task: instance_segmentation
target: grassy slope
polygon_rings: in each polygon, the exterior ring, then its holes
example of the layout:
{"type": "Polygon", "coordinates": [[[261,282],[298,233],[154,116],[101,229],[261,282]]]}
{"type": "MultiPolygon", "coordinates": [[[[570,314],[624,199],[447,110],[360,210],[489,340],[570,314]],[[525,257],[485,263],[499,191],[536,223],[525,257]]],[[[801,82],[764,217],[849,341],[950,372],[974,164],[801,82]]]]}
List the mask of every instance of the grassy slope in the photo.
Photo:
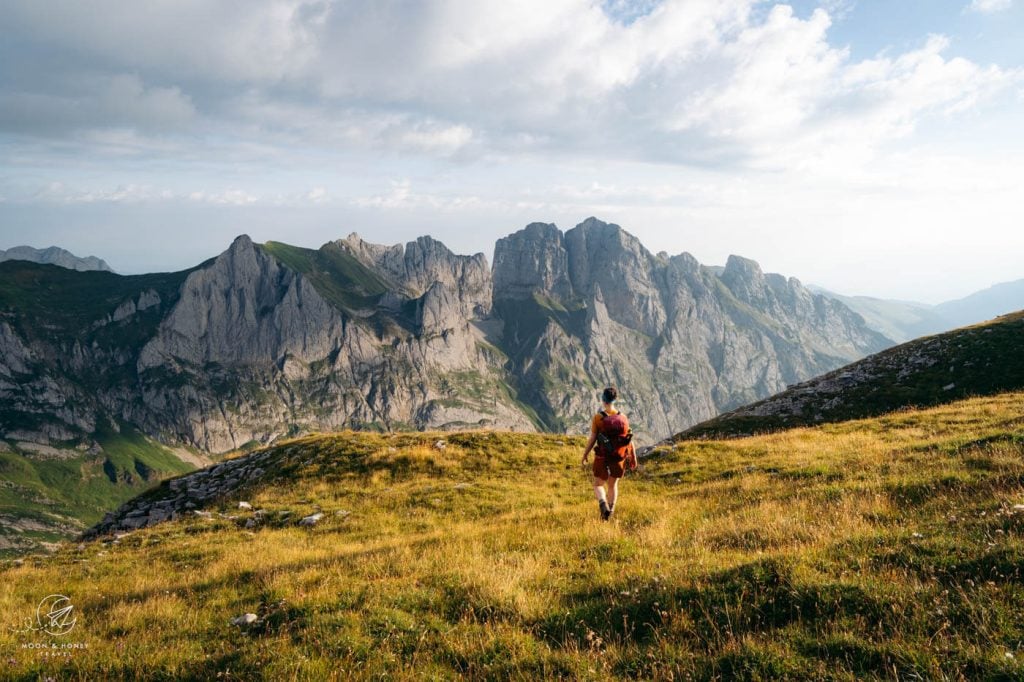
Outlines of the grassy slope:
{"type": "Polygon", "coordinates": [[[271,241],[259,247],[290,268],[307,276],[320,294],[328,301],[342,309],[372,308],[390,288],[388,283],[354,257],[332,242],[327,244],[317,251],[271,241]]]}
{"type": "Polygon", "coordinates": [[[38,546],[40,542],[53,542],[69,539],[86,527],[99,521],[104,514],[156,484],[164,477],[194,470],[193,466],[182,461],[168,450],[147,439],[127,425],[123,425],[120,433],[102,429],[96,436],[104,452],[99,455],[82,454],[66,459],[44,459],[12,452],[0,454],[0,515],[13,519],[32,519],[49,528],[19,532],[0,523],[0,555],[18,553],[38,546]]]}
{"type": "Polygon", "coordinates": [[[78,609],[79,623],[71,639],[90,645],[66,661],[46,661],[18,647],[26,636],[0,629],[6,672],[17,679],[58,672],[70,679],[128,678],[269,679],[578,677],[888,679],[1020,679],[1024,674],[1024,514],[1013,507],[1024,502],[1024,394],[1011,394],[866,420],[725,442],[687,442],[656,452],[625,484],[617,523],[601,524],[579,465],[580,439],[512,434],[450,434],[443,457],[428,447],[437,436],[349,434],[307,438],[277,447],[273,478],[222,503],[222,511],[241,518],[192,518],[133,533],[112,544],[94,544],[0,568],[0,612],[23,617],[50,591],[68,594],[78,609]],[[238,498],[268,511],[267,522],[251,531],[241,525],[252,513],[236,511],[238,498]],[[303,529],[286,520],[320,509],[327,515],[318,526],[303,529]],[[262,617],[250,630],[230,625],[229,619],[248,611],[262,617]]]}
{"type": "Polygon", "coordinates": [[[803,389],[796,388],[697,425],[679,434],[675,438],[695,438],[718,437],[773,431],[824,422],[835,422],[869,417],[912,406],[928,406],[946,403],[972,396],[996,394],[1005,391],[1024,389],[1024,311],[981,324],[909,342],[830,373],[825,379],[869,367],[870,379],[846,386],[838,393],[825,393],[805,404],[799,414],[787,409],[775,415],[757,415],[750,412],[774,403],[784,403],[792,397],[798,397],[803,389]],[[929,362],[916,362],[914,356],[920,356],[929,362]]]}
{"type": "Polygon", "coordinates": [[[23,261],[7,261],[0,263],[0,311],[17,314],[16,323],[21,327],[45,329],[48,334],[59,333],[76,338],[89,333],[90,325],[111,313],[123,302],[136,299],[141,292],[151,289],[155,290],[164,302],[176,300],[181,283],[191,271],[125,276],[99,271],[78,272],[57,266],[36,264],[23,261]]]}

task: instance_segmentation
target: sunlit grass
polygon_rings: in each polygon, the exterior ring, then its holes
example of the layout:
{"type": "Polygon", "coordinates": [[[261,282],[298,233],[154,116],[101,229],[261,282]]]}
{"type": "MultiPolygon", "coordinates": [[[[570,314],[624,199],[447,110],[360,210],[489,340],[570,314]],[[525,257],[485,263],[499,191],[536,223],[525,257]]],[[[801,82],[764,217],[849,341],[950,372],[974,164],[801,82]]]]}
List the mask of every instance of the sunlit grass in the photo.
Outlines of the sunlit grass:
{"type": "Polygon", "coordinates": [[[936,679],[1021,678],[1024,635],[1024,512],[1013,507],[1024,502],[1024,394],[1011,394],[861,421],[723,442],[691,442],[656,452],[624,484],[615,523],[601,524],[579,459],[583,439],[499,433],[312,436],[281,446],[279,464],[263,483],[222,502],[211,520],[196,516],[127,535],[115,543],[90,543],[0,567],[0,611],[18,626],[48,593],[67,593],[77,608],[80,623],[62,640],[89,644],[69,659],[45,660],[20,644],[52,639],[0,631],[1,677],[193,679],[500,678],[674,678],[936,679]],[[259,526],[244,528],[253,513],[236,509],[242,499],[265,511],[259,526]],[[318,510],[326,516],[314,528],[297,527],[297,519],[318,510]],[[249,612],[260,617],[250,628],[230,625],[231,618],[249,612]]]}

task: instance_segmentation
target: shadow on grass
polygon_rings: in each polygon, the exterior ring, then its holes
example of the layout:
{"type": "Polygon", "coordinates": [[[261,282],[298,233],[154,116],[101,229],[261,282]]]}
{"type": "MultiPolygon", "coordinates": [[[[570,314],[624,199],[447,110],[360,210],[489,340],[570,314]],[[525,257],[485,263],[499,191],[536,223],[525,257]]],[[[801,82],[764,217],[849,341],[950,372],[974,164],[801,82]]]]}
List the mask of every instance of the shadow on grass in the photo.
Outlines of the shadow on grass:
{"type": "Polygon", "coordinates": [[[810,585],[794,580],[791,565],[779,560],[765,559],[713,574],[690,587],[661,587],[656,584],[647,584],[635,589],[627,579],[613,586],[603,586],[567,595],[564,599],[565,609],[534,624],[538,634],[555,646],[588,647],[596,635],[606,641],[651,643],[670,620],[682,614],[687,623],[682,633],[696,648],[710,651],[750,634],[762,633],[796,624],[819,628],[841,619],[854,619],[877,632],[891,632],[894,628],[890,603],[855,586],[833,583],[810,585]]]}

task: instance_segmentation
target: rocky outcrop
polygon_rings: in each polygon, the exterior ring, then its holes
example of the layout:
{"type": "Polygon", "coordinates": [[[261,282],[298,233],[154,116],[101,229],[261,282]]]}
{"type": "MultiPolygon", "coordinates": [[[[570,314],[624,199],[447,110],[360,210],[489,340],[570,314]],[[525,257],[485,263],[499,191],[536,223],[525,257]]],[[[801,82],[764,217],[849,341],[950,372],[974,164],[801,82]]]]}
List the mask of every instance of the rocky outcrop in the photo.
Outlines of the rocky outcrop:
{"type": "Polygon", "coordinates": [[[435,300],[440,294],[442,288],[453,307],[442,311],[454,320],[457,316],[467,320],[486,318],[490,313],[492,298],[491,274],[485,256],[481,253],[471,256],[456,255],[441,243],[429,237],[422,237],[405,245],[384,246],[367,243],[355,233],[335,243],[366,265],[388,279],[394,291],[402,292],[409,298],[420,298],[435,289],[435,300]]]}
{"type": "MultiPolygon", "coordinates": [[[[132,499],[117,509],[107,513],[101,522],[87,530],[83,536],[83,540],[119,532],[128,532],[185,516],[190,513],[209,516],[211,512],[205,512],[201,509],[213,502],[238,493],[261,478],[268,469],[288,464],[288,455],[272,450],[265,450],[229,460],[208,468],[164,482],[156,489],[144,496],[132,499]]],[[[251,505],[245,506],[241,503],[239,509],[251,510],[251,505]]]]}
{"type": "Polygon", "coordinates": [[[456,257],[435,241],[421,238],[403,250],[369,245],[352,236],[344,244],[357,256],[397,286],[376,311],[352,313],[328,302],[306,275],[286,266],[242,236],[208,267],[195,271],[185,280],[179,301],[141,353],[138,370],[143,377],[156,370],[159,378],[146,384],[143,405],[162,408],[149,414],[132,415],[167,436],[215,452],[233,449],[251,441],[268,442],[288,433],[345,428],[533,428],[501,387],[501,369],[490,366],[480,353],[471,321],[489,308],[481,297],[490,293],[489,280],[481,258],[456,257]],[[471,377],[489,388],[479,396],[451,395],[452,377],[471,377]]]}
{"type": "Polygon", "coordinates": [[[78,271],[100,271],[113,272],[105,261],[94,256],[84,257],[78,257],[68,251],[54,246],[44,249],[38,249],[27,246],[17,246],[7,250],[0,250],[0,262],[8,260],[20,260],[43,264],[50,264],[78,271]]]}

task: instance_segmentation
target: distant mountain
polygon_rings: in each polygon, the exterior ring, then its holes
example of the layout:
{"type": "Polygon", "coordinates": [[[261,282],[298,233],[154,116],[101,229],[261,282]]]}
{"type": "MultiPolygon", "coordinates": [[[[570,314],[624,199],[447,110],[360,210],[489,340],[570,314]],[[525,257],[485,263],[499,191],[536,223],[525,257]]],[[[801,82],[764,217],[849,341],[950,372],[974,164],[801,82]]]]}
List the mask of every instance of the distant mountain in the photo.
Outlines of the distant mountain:
{"type": "Polygon", "coordinates": [[[304,432],[350,428],[390,430],[488,428],[584,432],[602,385],[619,384],[636,432],[654,439],[891,345],[844,305],[811,293],[796,280],[762,272],[755,262],[733,256],[719,274],[687,255],[654,255],[623,229],[591,218],[568,232],[540,222],[498,241],[493,269],[482,255],[459,256],[429,237],[393,247],[371,244],[354,235],[313,250],[272,242],[260,245],[243,236],[221,255],[186,272],[124,277],[109,273],[58,271],[17,261],[0,264],[0,363],[1,433],[10,441],[94,445],[96,430],[123,424],[160,443],[215,454],[304,432]]]}
{"type": "Polygon", "coordinates": [[[1024,309],[1024,278],[1013,282],[1001,283],[958,300],[951,301],[937,305],[934,310],[945,319],[949,321],[956,327],[990,319],[1016,311],[1024,309]]]}
{"type": "Polygon", "coordinates": [[[113,272],[106,262],[94,256],[78,257],[64,249],[54,246],[44,249],[38,249],[28,246],[17,246],[5,251],[0,249],[0,261],[15,260],[29,261],[35,263],[55,265],[77,271],[100,271],[113,272]]]}
{"type": "Polygon", "coordinates": [[[798,384],[775,396],[706,421],[680,433],[672,440],[737,436],[876,416],[909,407],[926,407],[974,396],[981,396],[1024,389],[1024,311],[989,322],[913,341],[872,356],[809,381],[798,384]]]}
{"type": "Polygon", "coordinates": [[[1024,279],[1013,282],[999,284],[961,299],[936,305],[859,296],[846,296],[810,284],[809,288],[815,292],[841,302],[862,316],[869,327],[896,341],[901,342],[989,320],[1024,308],[1024,279]]]}
{"type": "Polygon", "coordinates": [[[809,284],[810,289],[822,295],[841,302],[855,312],[861,315],[869,327],[898,342],[903,342],[923,336],[947,330],[956,326],[937,311],[935,306],[922,303],[882,299],[864,296],[846,296],[809,284]]]}

